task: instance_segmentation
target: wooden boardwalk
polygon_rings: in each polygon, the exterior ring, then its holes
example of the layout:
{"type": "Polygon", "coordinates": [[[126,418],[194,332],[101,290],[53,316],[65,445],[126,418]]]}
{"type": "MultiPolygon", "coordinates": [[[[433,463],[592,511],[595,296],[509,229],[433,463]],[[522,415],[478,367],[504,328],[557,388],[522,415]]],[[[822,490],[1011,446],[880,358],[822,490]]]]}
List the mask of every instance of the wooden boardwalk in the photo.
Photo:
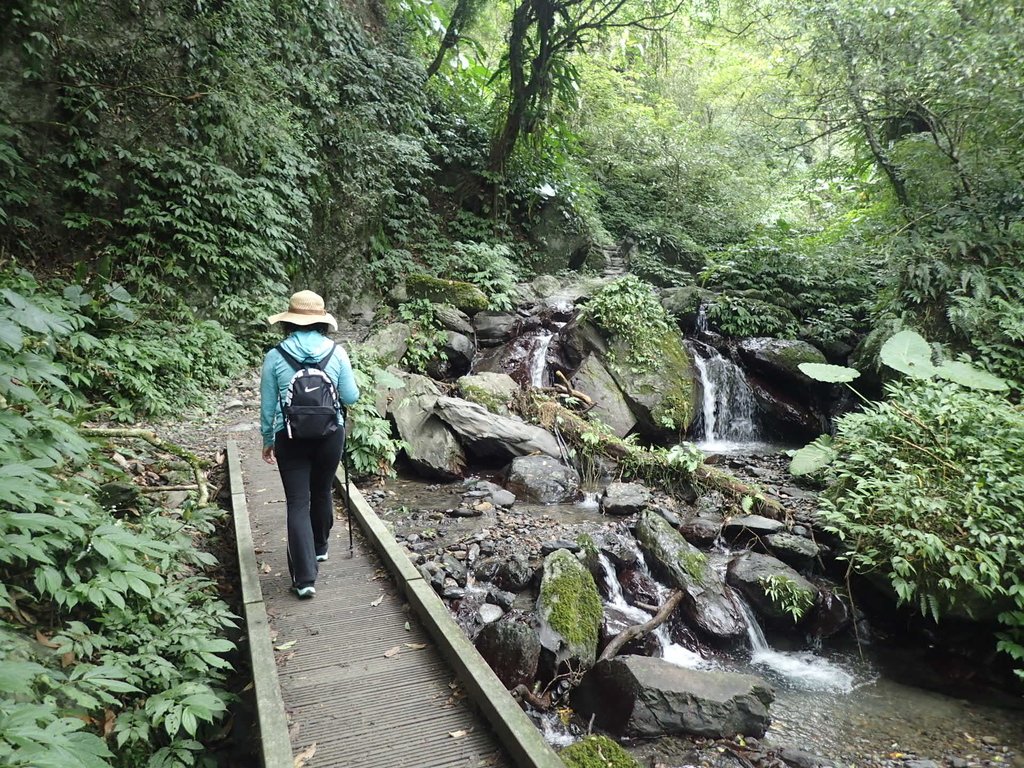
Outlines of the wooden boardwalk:
{"type": "Polygon", "coordinates": [[[321,564],[315,599],[300,601],[291,591],[286,561],[284,497],[277,469],[262,462],[256,441],[242,446],[229,445],[229,453],[240,466],[245,498],[232,486],[237,532],[247,507],[252,543],[241,530],[239,545],[248,624],[259,627],[264,609],[269,639],[250,636],[266,768],[342,768],[381,766],[411,768],[537,766],[552,768],[561,763],[497,682],[482,662],[433,594],[422,595],[423,581],[394,544],[385,530],[359,495],[358,499],[368,537],[356,527],[354,552],[350,555],[344,505],[338,500],[329,560],[321,564]],[[273,657],[262,665],[277,672],[277,681],[260,680],[258,658],[273,657]],[[246,578],[246,560],[259,577],[246,578]],[[282,706],[288,722],[273,715],[282,706]],[[390,548],[379,557],[372,546],[390,548]],[[433,598],[441,608],[426,606],[433,598]]]}

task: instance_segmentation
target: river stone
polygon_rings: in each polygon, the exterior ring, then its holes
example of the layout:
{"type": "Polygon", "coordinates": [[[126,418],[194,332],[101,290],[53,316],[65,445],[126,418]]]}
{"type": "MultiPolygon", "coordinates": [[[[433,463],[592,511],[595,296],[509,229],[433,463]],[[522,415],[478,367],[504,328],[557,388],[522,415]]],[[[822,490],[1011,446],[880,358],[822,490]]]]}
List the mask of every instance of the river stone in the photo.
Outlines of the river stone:
{"type": "Polygon", "coordinates": [[[806,341],[760,337],[741,339],[736,347],[741,359],[751,371],[763,374],[773,380],[784,380],[793,383],[808,385],[813,381],[800,371],[798,366],[802,363],[824,364],[828,362],[822,352],[806,341]]]}
{"type": "Polygon", "coordinates": [[[518,319],[515,315],[501,312],[485,311],[473,315],[472,324],[475,331],[478,344],[485,347],[496,346],[512,338],[518,319]]]}
{"type": "Polygon", "coordinates": [[[536,676],[541,648],[540,642],[534,629],[523,623],[506,619],[485,625],[477,636],[475,644],[478,651],[506,688],[512,689],[521,684],[531,686],[536,676]]]}
{"type": "Polygon", "coordinates": [[[683,590],[684,596],[680,608],[696,629],[709,639],[725,644],[733,644],[746,635],[746,624],[721,574],[709,566],[707,556],[700,552],[659,516],[649,509],[641,513],[636,526],[636,536],[641,548],[646,555],[653,571],[660,574],[673,586],[683,590]]]}
{"type": "Polygon", "coordinates": [[[516,496],[499,485],[486,481],[481,480],[475,483],[473,487],[474,491],[483,491],[482,497],[496,507],[510,507],[516,502],[516,496]]]}
{"type": "Polygon", "coordinates": [[[485,603],[477,609],[477,614],[479,621],[482,625],[487,625],[498,621],[504,614],[504,610],[498,605],[489,603],[485,603]]]}
{"type": "Polygon", "coordinates": [[[752,536],[757,538],[785,530],[785,523],[760,515],[742,515],[726,519],[723,529],[723,533],[730,541],[745,540],[752,536]]]}
{"type": "Polygon", "coordinates": [[[440,354],[427,363],[427,373],[433,378],[440,380],[447,380],[461,376],[469,371],[477,349],[472,339],[465,335],[452,331],[445,331],[446,339],[440,350],[440,354]]]}
{"type": "Polygon", "coordinates": [[[600,552],[604,553],[616,566],[629,566],[635,564],[638,559],[638,551],[633,537],[617,530],[600,532],[594,535],[595,544],[600,552]]]}
{"type": "Polygon", "coordinates": [[[704,671],[682,668],[660,658],[626,655],[599,662],[585,676],[572,695],[572,707],[586,720],[592,717],[594,726],[615,736],[647,738],[668,735],[693,735],[714,738],[731,738],[738,735],[763,737],[770,723],[768,705],[775,699],[773,689],[759,677],[722,671],[704,671]]]}
{"type": "Polygon", "coordinates": [[[436,320],[443,329],[456,332],[464,336],[471,337],[474,333],[474,327],[467,314],[447,304],[440,304],[434,303],[432,306],[436,320]]]}
{"type": "Polygon", "coordinates": [[[564,664],[577,671],[591,667],[596,659],[598,637],[603,614],[601,598],[593,578],[573,554],[565,550],[558,550],[545,557],[539,594],[537,601],[537,613],[540,624],[539,636],[542,647],[554,654],[556,668],[564,664]]]}
{"type": "MultiPolygon", "coordinates": [[[[647,620],[630,614],[621,608],[607,603],[604,607],[604,615],[601,628],[600,647],[605,647],[613,639],[624,631],[647,620]]],[[[620,654],[635,654],[645,656],[654,656],[660,649],[660,642],[652,631],[631,640],[622,647],[620,654]]]]}
{"type": "Polygon", "coordinates": [[[626,567],[618,575],[620,587],[627,602],[634,605],[642,603],[648,605],[657,605],[660,600],[658,585],[645,571],[638,567],[626,567]]]}
{"type": "Polygon", "coordinates": [[[778,751],[778,757],[789,766],[792,768],[836,768],[836,764],[831,761],[809,752],[791,747],[785,746],[778,751]]]}
{"type": "Polygon", "coordinates": [[[806,395],[796,391],[792,386],[771,381],[759,376],[751,376],[748,380],[763,422],[768,430],[790,438],[811,439],[827,429],[822,416],[814,410],[813,400],[806,395]]]}
{"type": "Polygon", "coordinates": [[[803,628],[813,637],[829,638],[850,625],[851,619],[850,610],[845,601],[831,589],[820,589],[818,595],[814,611],[803,628]]]}
{"type": "Polygon", "coordinates": [[[600,501],[600,509],[603,514],[619,516],[635,515],[650,505],[652,498],[651,492],[643,485],[636,483],[611,482],[605,489],[600,501]]]}
{"type": "Polygon", "coordinates": [[[721,533],[724,520],[720,517],[696,516],[682,523],[678,530],[685,539],[696,546],[707,547],[712,546],[721,533]]]}
{"type": "Polygon", "coordinates": [[[618,384],[596,355],[589,353],[573,378],[573,384],[576,389],[591,397],[595,404],[588,412],[599,419],[610,428],[618,437],[623,438],[633,430],[637,422],[618,384]]]}
{"type": "Polygon", "coordinates": [[[805,537],[785,532],[779,532],[766,535],[763,540],[770,552],[784,562],[800,571],[811,568],[820,551],[820,547],[813,541],[805,537]]]}
{"type": "Polygon", "coordinates": [[[457,385],[462,396],[467,400],[481,405],[497,414],[508,416],[510,412],[507,404],[519,391],[519,385],[507,374],[495,372],[482,372],[475,374],[463,376],[457,380],[457,385]]]}
{"type": "Polygon", "coordinates": [[[580,479],[576,470],[549,456],[522,456],[514,459],[508,469],[506,487],[519,498],[529,502],[542,503],[560,503],[574,500],[580,493],[580,479]]]}
{"type": "Polygon", "coordinates": [[[362,357],[373,357],[382,364],[398,363],[406,353],[411,332],[411,327],[407,323],[393,322],[377,330],[358,346],[362,357]]]}
{"type": "Polygon", "coordinates": [[[458,441],[443,421],[434,414],[433,408],[438,396],[429,394],[403,398],[391,408],[390,414],[394,422],[399,436],[404,443],[403,453],[417,473],[433,479],[452,480],[459,476],[466,463],[466,458],[458,441]]]}
{"type": "Polygon", "coordinates": [[[526,423],[517,417],[495,415],[482,406],[459,398],[439,397],[433,410],[460,438],[464,446],[477,458],[511,459],[515,457],[538,453],[553,457],[560,457],[561,453],[557,442],[551,434],[540,428],[526,423]]]}
{"type": "Polygon", "coordinates": [[[770,619],[791,621],[791,616],[771,600],[762,581],[772,577],[781,577],[791,582],[794,588],[804,593],[810,600],[812,606],[817,594],[817,588],[792,568],[774,557],[752,552],[746,552],[736,557],[729,563],[727,582],[740,591],[752,605],[757,613],[770,619]]]}

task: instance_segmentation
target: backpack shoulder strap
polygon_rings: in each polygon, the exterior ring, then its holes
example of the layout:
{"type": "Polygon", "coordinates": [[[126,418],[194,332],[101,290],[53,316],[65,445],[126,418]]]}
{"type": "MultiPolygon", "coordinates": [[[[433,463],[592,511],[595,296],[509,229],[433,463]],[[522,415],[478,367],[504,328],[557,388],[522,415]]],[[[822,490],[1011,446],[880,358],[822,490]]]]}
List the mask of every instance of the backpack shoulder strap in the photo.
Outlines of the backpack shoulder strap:
{"type": "Polygon", "coordinates": [[[333,355],[336,349],[336,343],[332,342],[331,347],[327,354],[316,363],[316,365],[321,371],[325,370],[326,365],[333,355]]]}
{"type": "Polygon", "coordinates": [[[300,362],[292,355],[283,348],[282,344],[277,344],[275,348],[290,366],[297,371],[302,369],[306,366],[300,362]]]}

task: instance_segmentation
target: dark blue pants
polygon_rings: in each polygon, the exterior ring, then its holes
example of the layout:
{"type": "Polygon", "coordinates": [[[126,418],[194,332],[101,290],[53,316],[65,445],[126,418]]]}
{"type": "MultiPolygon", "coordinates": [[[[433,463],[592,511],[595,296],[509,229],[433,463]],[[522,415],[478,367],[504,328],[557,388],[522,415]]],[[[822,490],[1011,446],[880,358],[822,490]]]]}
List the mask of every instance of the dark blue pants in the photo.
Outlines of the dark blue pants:
{"type": "Polygon", "coordinates": [[[287,547],[289,571],[295,588],[315,584],[318,567],[316,556],[327,554],[330,532],[334,522],[333,481],[344,447],[344,429],[340,428],[327,438],[309,439],[290,439],[283,430],[275,436],[275,454],[285,493],[287,509],[287,547]]]}

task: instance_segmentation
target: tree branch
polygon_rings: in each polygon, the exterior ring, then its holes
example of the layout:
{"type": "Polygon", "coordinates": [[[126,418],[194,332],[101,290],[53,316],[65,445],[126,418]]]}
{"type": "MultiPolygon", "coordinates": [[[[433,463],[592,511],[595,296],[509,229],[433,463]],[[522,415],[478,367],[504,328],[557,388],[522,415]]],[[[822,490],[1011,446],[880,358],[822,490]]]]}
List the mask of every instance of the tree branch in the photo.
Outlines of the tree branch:
{"type": "Polygon", "coordinates": [[[645,623],[629,627],[614,637],[603,650],[598,660],[608,660],[614,657],[625,644],[638,637],[648,634],[666,621],[678,605],[684,595],[683,591],[675,590],[655,616],[645,623]]]}

